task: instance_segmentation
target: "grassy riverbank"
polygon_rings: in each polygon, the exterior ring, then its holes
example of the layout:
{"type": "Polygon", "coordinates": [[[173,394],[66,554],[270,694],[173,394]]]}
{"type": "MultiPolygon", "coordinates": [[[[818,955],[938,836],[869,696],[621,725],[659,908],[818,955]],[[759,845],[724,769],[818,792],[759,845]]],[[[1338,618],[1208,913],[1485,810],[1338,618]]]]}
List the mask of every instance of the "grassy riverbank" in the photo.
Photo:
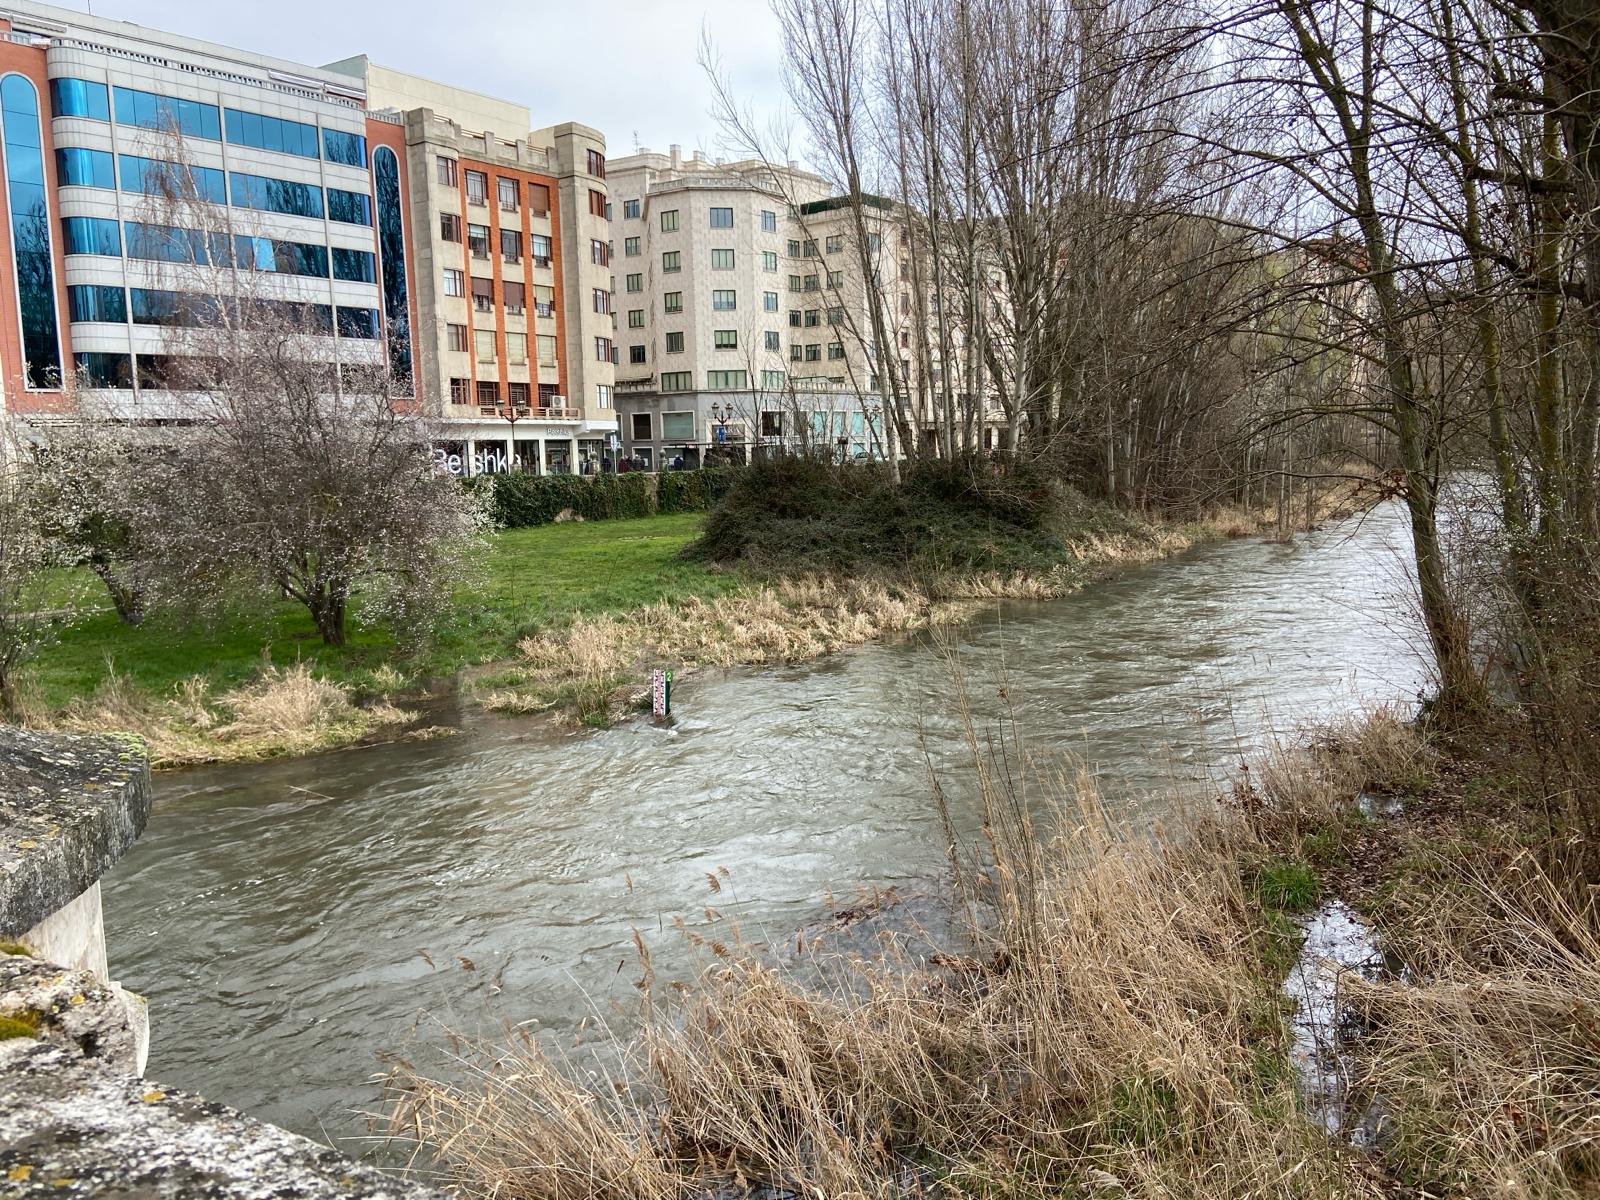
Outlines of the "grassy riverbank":
{"type": "Polygon", "coordinates": [[[921,966],[893,950],[798,972],[738,940],[737,926],[714,913],[687,937],[716,957],[687,994],[653,986],[648,957],[641,958],[642,1033],[617,1054],[573,1053],[548,1038],[486,1048],[467,1086],[401,1077],[395,1117],[435,1146],[465,1194],[563,1200],[624,1196],[652,1200],[757,1187],[814,1196],[1155,1197],[1590,1196],[1600,1159],[1600,918],[1571,848],[1582,828],[1558,821],[1539,797],[1540,763],[1514,735],[1432,744],[1390,713],[1374,713],[1256,764],[1219,803],[1195,806],[1157,836],[1114,828],[1081,774],[1006,746],[1005,770],[975,734],[971,762],[990,842],[958,858],[957,885],[988,914],[968,940],[921,966]],[[1345,1126],[1376,1129],[1368,1147],[1328,1133],[1301,1095],[1291,1057],[1293,1003],[1282,994],[1306,914],[1340,897],[1371,920],[1393,963],[1387,974],[1340,984],[1351,1017],[1345,1126]],[[1047,837],[1028,818],[1046,796],[1060,804],[1047,837]],[[599,1062],[622,1063],[617,1079],[591,1074],[599,1062]]]}
{"type": "MultiPolygon", "coordinates": [[[[323,646],[303,608],[285,601],[264,612],[243,607],[210,626],[157,617],[137,628],[122,625],[91,581],[62,578],[61,595],[89,597],[86,605],[58,619],[57,637],[23,681],[26,710],[33,725],[84,731],[123,730],[145,737],[157,766],[243,760],[326,749],[405,729],[430,691],[461,686],[495,712],[549,712],[561,718],[604,725],[640,702],[649,670],[806,661],[873,638],[958,619],[984,599],[1062,596],[1121,566],[1165,557],[1205,540],[1254,532],[1258,523],[1242,512],[1218,510],[1189,523],[1155,521],[1067,492],[1028,485],[977,498],[948,481],[907,487],[904,498],[863,488],[832,494],[782,474],[753,502],[719,508],[708,527],[699,513],[546,525],[487,536],[474,578],[460,588],[448,622],[413,645],[359,625],[344,648],[323,646]]],[[[1329,496],[1324,516],[1349,501],[1329,496]]]]}

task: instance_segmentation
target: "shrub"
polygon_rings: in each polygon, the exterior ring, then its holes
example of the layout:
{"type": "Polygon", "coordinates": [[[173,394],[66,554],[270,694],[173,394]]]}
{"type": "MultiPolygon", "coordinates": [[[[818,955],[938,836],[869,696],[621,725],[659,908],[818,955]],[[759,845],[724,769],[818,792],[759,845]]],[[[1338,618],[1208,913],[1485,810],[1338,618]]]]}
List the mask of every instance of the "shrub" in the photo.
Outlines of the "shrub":
{"type": "Polygon", "coordinates": [[[565,511],[588,521],[652,516],[657,510],[655,476],[643,473],[588,476],[562,475],[540,476],[516,473],[476,478],[465,486],[489,489],[491,513],[497,525],[508,528],[519,528],[551,523],[565,511]]]}
{"type": "Polygon", "coordinates": [[[657,495],[659,512],[666,513],[708,511],[716,506],[731,490],[741,470],[735,466],[691,471],[669,472],[658,477],[657,495]]]}

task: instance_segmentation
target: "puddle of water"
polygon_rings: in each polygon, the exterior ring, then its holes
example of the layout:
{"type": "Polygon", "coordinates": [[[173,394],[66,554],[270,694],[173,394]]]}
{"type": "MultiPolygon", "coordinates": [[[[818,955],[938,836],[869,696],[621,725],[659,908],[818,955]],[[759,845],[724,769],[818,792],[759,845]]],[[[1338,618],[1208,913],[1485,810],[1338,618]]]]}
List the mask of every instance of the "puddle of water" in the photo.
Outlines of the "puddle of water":
{"type": "Polygon", "coordinates": [[[1291,1059],[1312,1118],[1332,1135],[1346,1134],[1354,1145],[1368,1145],[1372,1132],[1370,1114],[1362,1113],[1352,1122],[1345,1103],[1348,1090],[1347,1057],[1344,1051],[1348,1015],[1340,1001],[1340,988],[1352,973],[1364,979],[1376,979],[1385,968],[1372,929],[1342,901],[1334,900],[1323,906],[1306,922],[1301,955],[1285,981],[1284,992],[1296,1004],[1291,1059]]]}

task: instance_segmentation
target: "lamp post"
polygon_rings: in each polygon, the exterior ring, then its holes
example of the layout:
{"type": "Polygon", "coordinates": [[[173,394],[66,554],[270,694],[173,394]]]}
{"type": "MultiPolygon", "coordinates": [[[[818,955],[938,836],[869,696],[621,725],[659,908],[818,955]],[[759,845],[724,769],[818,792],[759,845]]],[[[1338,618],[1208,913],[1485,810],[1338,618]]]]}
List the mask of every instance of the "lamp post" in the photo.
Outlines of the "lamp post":
{"type": "Polygon", "coordinates": [[[882,405],[877,401],[868,406],[864,406],[874,441],[880,446],[882,445],[882,438],[879,432],[877,423],[882,414],[882,405]]]}
{"type": "Polygon", "coordinates": [[[715,402],[710,407],[711,417],[716,426],[716,435],[713,440],[716,446],[721,447],[725,446],[727,441],[727,420],[732,417],[734,412],[731,402],[725,405],[715,402]]]}
{"type": "Polygon", "coordinates": [[[515,431],[515,425],[519,417],[516,406],[512,403],[498,408],[496,413],[508,422],[510,429],[511,463],[517,462],[515,431]]]}

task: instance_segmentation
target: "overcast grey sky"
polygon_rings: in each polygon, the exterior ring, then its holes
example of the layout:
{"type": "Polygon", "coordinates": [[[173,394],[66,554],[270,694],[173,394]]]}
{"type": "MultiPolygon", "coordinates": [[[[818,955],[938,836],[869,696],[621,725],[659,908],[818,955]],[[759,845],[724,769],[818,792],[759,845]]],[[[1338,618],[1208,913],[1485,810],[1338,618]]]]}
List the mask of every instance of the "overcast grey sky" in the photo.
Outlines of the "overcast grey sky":
{"type": "MultiPolygon", "coordinates": [[[[765,119],[782,108],[781,58],[774,19],[763,0],[531,0],[467,3],[433,0],[389,0],[382,4],[334,3],[323,0],[91,0],[96,16],[125,20],[315,65],[363,53],[382,64],[527,104],[536,126],[576,119],[603,131],[611,156],[631,153],[636,142],[663,152],[672,141],[716,155],[720,134],[707,112],[711,102],[707,80],[695,60],[703,25],[710,31],[739,95],[765,119]]],[[[64,7],[85,9],[85,0],[54,0],[64,7]]]]}

